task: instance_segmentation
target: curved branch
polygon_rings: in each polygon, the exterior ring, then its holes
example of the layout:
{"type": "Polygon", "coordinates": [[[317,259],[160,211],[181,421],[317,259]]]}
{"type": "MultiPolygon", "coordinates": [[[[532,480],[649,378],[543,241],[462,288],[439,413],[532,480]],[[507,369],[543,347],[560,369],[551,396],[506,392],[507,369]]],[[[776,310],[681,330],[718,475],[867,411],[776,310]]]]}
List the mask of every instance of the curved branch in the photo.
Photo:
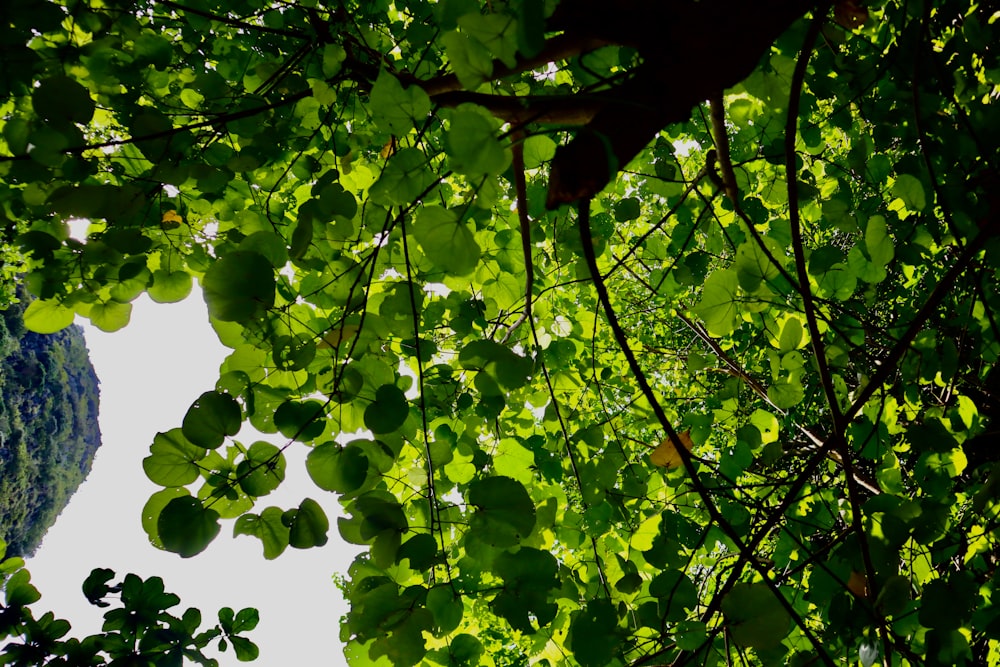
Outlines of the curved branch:
{"type": "MultiPolygon", "coordinates": [[[[579,213],[578,222],[584,256],[602,307],[617,344],[627,359],[628,365],[643,395],[649,403],[658,421],[670,440],[676,443],[681,441],[678,433],[671,424],[635,356],[610,301],[610,297],[597,263],[589,221],[589,198],[579,201],[579,213]]],[[[676,450],[693,487],[712,519],[738,549],[741,563],[748,562],[758,573],[782,606],[817,650],[824,663],[832,667],[834,663],[805,621],[788,601],[768,574],[766,567],[755,558],[755,546],[747,545],[712,500],[711,492],[698,475],[692,454],[684,446],[676,446],[676,450]]],[[[718,589],[715,599],[720,601],[736,581],[731,576],[726,585],[718,589]]],[[[714,614],[719,610],[711,604],[705,613],[714,614]]]]}
{"type": "Polygon", "coordinates": [[[510,326],[500,344],[506,343],[516,329],[525,321],[532,317],[534,271],[532,258],[531,225],[527,206],[525,168],[523,154],[523,146],[524,132],[518,129],[512,136],[512,166],[514,178],[516,202],[521,235],[523,256],[525,264],[525,304],[523,314],[510,326]]]}
{"type": "Polygon", "coordinates": [[[209,12],[175,2],[171,0],[156,0],[156,4],[170,8],[180,12],[194,15],[245,30],[273,34],[300,39],[309,39],[308,35],[302,32],[260,25],[250,24],[240,20],[213,14],[209,12]]]}

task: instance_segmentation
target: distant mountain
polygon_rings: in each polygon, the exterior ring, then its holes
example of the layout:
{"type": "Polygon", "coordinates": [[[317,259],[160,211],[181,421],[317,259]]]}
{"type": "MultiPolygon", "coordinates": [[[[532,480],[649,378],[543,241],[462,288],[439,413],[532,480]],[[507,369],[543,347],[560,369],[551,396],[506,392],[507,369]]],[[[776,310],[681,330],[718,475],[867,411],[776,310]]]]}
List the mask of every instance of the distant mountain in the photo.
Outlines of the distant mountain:
{"type": "Polygon", "coordinates": [[[98,379],[91,364],[82,329],[75,325],[55,334],[46,335],[25,331],[21,315],[32,298],[19,288],[20,302],[0,312],[0,536],[8,543],[7,555],[30,556],[90,470],[93,458],[102,441],[98,421],[99,401],[98,379]]]}

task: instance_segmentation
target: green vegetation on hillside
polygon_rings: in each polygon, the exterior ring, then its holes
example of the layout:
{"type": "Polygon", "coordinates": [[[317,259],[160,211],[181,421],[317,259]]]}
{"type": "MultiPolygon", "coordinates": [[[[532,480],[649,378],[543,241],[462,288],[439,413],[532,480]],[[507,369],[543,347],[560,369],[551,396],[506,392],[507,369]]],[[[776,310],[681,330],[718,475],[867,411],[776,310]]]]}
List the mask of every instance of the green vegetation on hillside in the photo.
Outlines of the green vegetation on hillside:
{"type": "Polygon", "coordinates": [[[98,380],[91,364],[81,328],[72,326],[53,334],[39,334],[25,330],[22,320],[26,300],[0,312],[0,467],[0,536],[8,543],[8,554],[30,555],[89,472],[94,455],[101,442],[98,420],[99,399],[98,380]]]}

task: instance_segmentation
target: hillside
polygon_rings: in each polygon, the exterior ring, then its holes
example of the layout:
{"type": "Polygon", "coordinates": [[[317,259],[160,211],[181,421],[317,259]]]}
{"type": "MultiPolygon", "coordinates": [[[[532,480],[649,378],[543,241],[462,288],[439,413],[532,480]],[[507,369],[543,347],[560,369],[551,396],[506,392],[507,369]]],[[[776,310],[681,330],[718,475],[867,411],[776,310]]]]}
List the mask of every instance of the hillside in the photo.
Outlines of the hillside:
{"type": "Polygon", "coordinates": [[[22,322],[22,313],[30,298],[20,290],[21,302],[0,313],[0,475],[0,535],[8,544],[7,555],[30,555],[89,472],[94,455],[101,442],[98,420],[99,398],[98,380],[91,364],[81,328],[74,325],[56,334],[44,335],[25,331],[22,322]]]}

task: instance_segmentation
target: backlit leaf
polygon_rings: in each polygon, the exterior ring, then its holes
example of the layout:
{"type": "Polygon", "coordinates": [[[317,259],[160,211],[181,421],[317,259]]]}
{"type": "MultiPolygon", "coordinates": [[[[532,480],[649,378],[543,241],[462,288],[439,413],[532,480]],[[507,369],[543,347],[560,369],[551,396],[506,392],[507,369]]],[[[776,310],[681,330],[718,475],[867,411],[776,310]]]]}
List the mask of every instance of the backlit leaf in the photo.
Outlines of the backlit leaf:
{"type": "Polygon", "coordinates": [[[911,174],[899,174],[896,178],[892,186],[892,194],[900,198],[908,210],[916,212],[922,211],[926,205],[926,199],[923,186],[920,180],[911,174]]]}
{"type": "Polygon", "coordinates": [[[211,316],[222,321],[234,321],[243,322],[254,318],[273,305],[275,300],[275,284],[272,264],[259,253],[251,251],[236,251],[226,255],[212,264],[203,279],[204,297],[211,316]]]}
{"type": "MultiPolygon", "coordinates": [[[[666,437],[650,454],[650,460],[652,464],[659,467],[674,468],[681,466],[683,462],[681,455],[678,451],[678,443],[675,443],[670,437],[666,437]]],[[[693,445],[690,435],[690,430],[678,433],[679,445],[690,452],[693,445]]]]}
{"type": "Polygon", "coordinates": [[[172,499],[164,506],[157,520],[158,535],[164,549],[174,552],[185,558],[200,554],[218,534],[220,529],[218,513],[211,509],[206,509],[200,501],[190,496],[180,496],[172,499]]]}
{"type": "Polygon", "coordinates": [[[451,166],[457,172],[476,177],[499,174],[510,164],[510,153],[496,137],[497,131],[495,122],[485,116],[474,107],[458,109],[451,119],[447,140],[448,153],[451,158],[451,166]]]}
{"type": "Polygon", "coordinates": [[[174,303],[182,300],[190,294],[193,283],[191,275],[185,271],[176,271],[170,272],[162,270],[156,270],[153,274],[153,284],[147,289],[151,299],[160,303],[174,303]]]}
{"type": "Polygon", "coordinates": [[[536,517],[534,504],[521,483],[507,477],[488,477],[472,483],[469,489],[469,502],[476,507],[470,525],[473,532],[485,542],[497,547],[513,546],[528,536],[535,526],[536,517]]]}
{"type": "Polygon", "coordinates": [[[369,461],[360,447],[352,446],[341,447],[338,443],[329,442],[317,446],[310,451],[306,460],[306,468],[311,479],[322,489],[341,493],[347,493],[357,490],[364,482],[368,473],[369,461]]]}
{"type": "Polygon", "coordinates": [[[364,417],[365,425],[372,433],[379,434],[391,433],[399,428],[405,421],[409,413],[409,405],[403,392],[394,385],[386,384],[376,389],[375,400],[365,410],[364,417]]]}
{"type": "Polygon", "coordinates": [[[284,479],[286,464],[284,456],[276,445],[262,441],[257,441],[250,446],[244,460],[239,463],[236,469],[236,473],[240,486],[244,492],[250,496],[257,497],[266,495],[278,487],[284,479]]]}
{"type": "Polygon", "coordinates": [[[184,436],[192,443],[200,447],[215,448],[222,444],[225,437],[235,435],[240,429],[242,422],[241,408],[234,398],[227,394],[212,391],[203,393],[190,407],[184,417],[182,428],[184,436]]]}
{"type": "Polygon", "coordinates": [[[437,266],[451,275],[464,275],[470,273],[478,264],[480,256],[480,248],[473,234],[452,210],[434,206],[430,206],[423,209],[412,229],[412,233],[427,257],[437,266]]]}
{"type": "Polygon", "coordinates": [[[40,116],[51,122],[72,123],[88,123],[94,115],[95,105],[88,90],[78,82],[66,76],[55,76],[42,80],[32,94],[32,103],[35,110],[40,116]]]}
{"type": "Polygon", "coordinates": [[[151,455],[143,459],[143,468],[148,478],[155,483],[167,487],[177,487],[189,484],[197,479],[200,473],[199,463],[207,453],[205,449],[189,442],[180,429],[172,429],[171,431],[157,434],[150,448],[151,455]]]}
{"type": "Polygon", "coordinates": [[[728,621],[727,629],[735,641],[743,646],[764,650],[777,646],[791,629],[791,618],[769,588],[763,584],[753,584],[739,583],[723,598],[722,609],[728,621]]]}
{"type": "Polygon", "coordinates": [[[289,538],[290,547],[302,549],[326,545],[329,526],[329,521],[324,511],[316,501],[306,498],[300,503],[290,527],[289,538]]]}
{"type": "Polygon", "coordinates": [[[735,329],[737,316],[736,301],[737,277],[735,272],[730,269],[714,271],[705,281],[701,299],[694,311],[705,323],[709,332],[715,335],[728,335],[735,329]]]}
{"type": "Polygon", "coordinates": [[[371,92],[371,104],[376,123],[385,130],[397,136],[405,135],[427,116],[430,110],[430,98],[424,90],[414,85],[404,88],[398,79],[383,69],[376,80],[371,92]]]}
{"type": "Polygon", "coordinates": [[[25,310],[24,315],[24,325],[31,331],[42,334],[48,334],[57,332],[72,324],[74,317],[73,310],[62,306],[59,302],[52,300],[43,300],[39,299],[31,302],[25,310]]]}

